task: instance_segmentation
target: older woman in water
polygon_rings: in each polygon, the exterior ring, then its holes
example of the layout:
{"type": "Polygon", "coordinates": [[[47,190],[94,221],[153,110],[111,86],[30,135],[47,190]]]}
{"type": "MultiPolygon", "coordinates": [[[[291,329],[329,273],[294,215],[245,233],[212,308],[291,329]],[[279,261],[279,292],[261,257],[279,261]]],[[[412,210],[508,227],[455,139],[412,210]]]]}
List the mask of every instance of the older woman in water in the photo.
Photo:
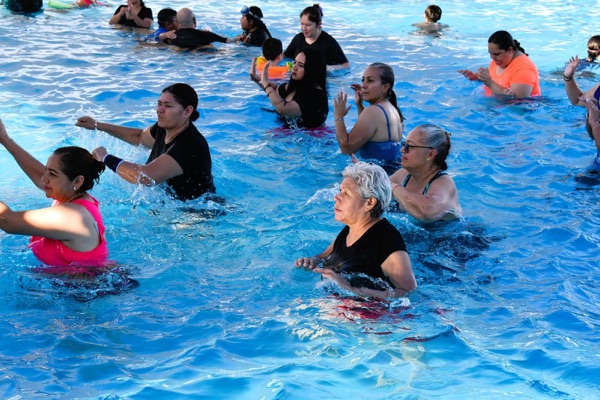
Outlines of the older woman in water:
{"type": "Polygon", "coordinates": [[[374,63],[367,67],[363,73],[362,84],[352,84],[351,88],[355,91],[355,101],[359,117],[349,133],[343,121],[351,106],[346,106],[347,95],[341,91],[334,100],[334,112],[336,136],[341,152],[345,154],[357,153],[363,159],[375,159],[387,164],[399,163],[401,158],[400,143],[402,139],[404,117],[397,104],[396,94],[393,89],[394,81],[394,74],[392,69],[389,65],[382,63],[374,63]],[[371,104],[365,108],[363,104],[363,99],[371,104]]]}
{"type": "Polygon", "coordinates": [[[492,60],[488,68],[479,68],[477,72],[466,70],[458,70],[468,79],[484,82],[486,95],[499,94],[513,96],[517,98],[522,98],[541,95],[538,70],[518,41],[505,31],[497,31],[488,38],[488,51],[492,60]]]}
{"type": "Polygon", "coordinates": [[[326,70],[325,59],[322,53],[313,49],[307,49],[296,56],[292,69],[290,82],[280,84],[269,80],[269,69],[271,62],[266,62],[259,81],[256,72],[256,60],[253,60],[250,76],[251,79],[258,83],[260,87],[264,89],[269,100],[274,107],[278,114],[282,116],[290,127],[313,128],[321,126],[326,120],[329,110],[326,86],[326,70]]]}
{"type": "Polygon", "coordinates": [[[391,199],[391,191],[389,179],[382,167],[358,161],[347,167],[342,174],[344,178],[340,186],[340,192],[335,196],[334,212],[336,220],[346,225],[331,244],[321,253],[314,257],[302,257],[295,262],[295,266],[308,268],[335,282],[341,287],[361,296],[382,298],[403,296],[417,287],[410,260],[401,234],[388,220],[382,217],[384,210],[389,206],[391,199]],[[364,274],[374,279],[366,280],[355,274],[364,274]]]}
{"type": "Polygon", "coordinates": [[[449,133],[437,126],[429,124],[425,124],[415,127],[407,136],[406,141],[402,149],[402,168],[394,173],[390,178],[393,196],[398,202],[400,208],[406,211],[415,218],[425,222],[431,222],[456,218],[462,215],[462,210],[458,200],[458,193],[453,180],[445,171],[447,168],[446,159],[449,153],[451,145],[449,133]]]}
{"type": "Polygon", "coordinates": [[[59,148],[49,157],[45,166],[10,138],[0,118],[0,144],[4,146],[35,185],[45,192],[46,196],[54,200],[53,207],[23,211],[14,211],[0,200],[0,229],[12,234],[31,235],[30,246],[35,256],[46,264],[57,268],[44,270],[48,272],[73,273],[94,273],[106,266],[108,254],[104,233],[105,229],[100,213],[98,201],[87,193],[98,180],[100,175],[104,170],[104,165],[96,160],[86,149],[73,146],[59,148]]]}
{"type": "Polygon", "coordinates": [[[208,143],[192,122],[200,116],[197,110],[198,97],[194,89],[186,84],[178,83],[164,88],[156,106],[157,122],[148,128],[141,129],[102,123],[88,116],[80,117],[75,125],[89,129],[102,130],[117,138],[134,145],[142,145],[151,149],[150,155],[145,165],[125,161],[109,153],[103,146],[93,150],[94,156],[126,181],[132,183],[139,183],[149,186],[165,182],[168,193],[179,200],[192,200],[206,193],[215,191],[212,173],[212,163],[208,143]]]}

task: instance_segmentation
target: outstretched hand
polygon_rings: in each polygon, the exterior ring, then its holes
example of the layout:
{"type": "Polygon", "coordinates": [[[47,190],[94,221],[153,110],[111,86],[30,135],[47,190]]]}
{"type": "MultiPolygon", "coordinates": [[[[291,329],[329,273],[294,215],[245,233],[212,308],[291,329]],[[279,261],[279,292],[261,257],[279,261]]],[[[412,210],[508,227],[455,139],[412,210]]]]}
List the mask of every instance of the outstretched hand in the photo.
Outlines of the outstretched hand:
{"type": "Polygon", "coordinates": [[[569,80],[573,78],[575,72],[577,67],[578,67],[580,61],[578,56],[573,56],[575,57],[571,57],[564,70],[563,74],[564,78],[568,79],[569,80]]]}
{"type": "Polygon", "coordinates": [[[457,71],[462,74],[464,76],[469,80],[473,81],[475,80],[479,80],[478,75],[478,74],[472,71],[464,69],[459,70],[457,71]]]}
{"type": "Polygon", "coordinates": [[[97,121],[92,118],[92,117],[88,116],[85,116],[78,118],[75,124],[76,126],[85,128],[91,130],[96,129],[97,125],[97,121]]]}
{"type": "Polygon", "coordinates": [[[334,98],[334,118],[342,118],[347,114],[351,107],[351,104],[350,106],[346,106],[347,100],[347,94],[342,91],[340,91],[334,98]]]}
{"type": "Polygon", "coordinates": [[[0,119],[0,144],[4,144],[8,139],[10,139],[7,132],[3,122],[1,118],[0,119]]]}
{"type": "Polygon", "coordinates": [[[102,146],[100,146],[92,151],[92,153],[91,153],[96,160],[102,162],[104,162],[104,158],[107,154],[107,150],[102,146]]]}
{"type": "Polygon", "coordinates": [[[357,107],[361,107],[363,104],[363,98],[362,94],[361,85],[359,84],[351,84],[350,88],[354,90],[354,95],[355,103],[357,107]]]}

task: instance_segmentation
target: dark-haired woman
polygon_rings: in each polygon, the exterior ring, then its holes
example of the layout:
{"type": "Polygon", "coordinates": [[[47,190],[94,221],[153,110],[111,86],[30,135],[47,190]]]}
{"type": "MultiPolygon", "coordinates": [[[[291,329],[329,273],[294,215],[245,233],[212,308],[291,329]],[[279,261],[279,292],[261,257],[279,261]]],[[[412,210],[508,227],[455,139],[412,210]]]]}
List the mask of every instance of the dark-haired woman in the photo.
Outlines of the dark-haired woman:
{"type": "Polygon", "coordinates": [[[284,52],[285,57],[294,59],[296,55],[309,48],[316,49],[322,52],[326,59],[327,69],[332,70],[350,67],[350,64],[339,44],[333,37],[326,32],[322,30],[322,21],[323,13],[319,4],[315,4],[304,9],[300,15],[300,23],[302,32],[296,35],[292,40],[284,52]]]}
{"type": "Polygon", "coordinates": [[[442,220],[454,219],[462,215],[462,210],[458,200],[458,193],[452,178],[445,172],[447,168],[446,159],[449,153],[451,145],[449,133],[437,126],[429,124],[422,124],[409,132],[402,150],[402,168],[394,173],[390,178],[393,196],[398,202],[399,208],[406,211],[413,217],[424,222],[431,222],[442,220]]]}
{"type": "Polygon", "coordinates": [[[105,229],[99,209],[99,202],[87,193],[99,179],[100,174],[104,171],[104,165],[96,160],[86,149],[73,146],[59,148],[49,157],[45,166],[10,138],[1,119],[0,121],[0,142],[14,158],[22,169],[38,188],[45,191],[46,196],[55,200],[52,207],[18,212],[12,210],[4,203],[0,201],[0,229],[12,234],[31,235],[30,246],[35,256],[47,265],[59,268],[47,272],[74,273],[92,273],[106,266],[108,254],[104,233],[105,229]]]}
{"type": "Polygon", "coordinates": [[[143,0],[128,0],[127,5],[120,5],[115,12],[109,21],[110,26],[117,24],[124,26],[144,28],[150,28],[153,22],[152,10],[150,8],[146,7],[143,0]]]}
{"type": "Polygon", "coordinates": [[[488,51],[492,60],[488,68],[479,68],[477,72],[466,70],[458,70],[468,79],[484,82],[486,95],[498,94],[512,96],[516,98],[523,98],[541,95],[538,70],[518,41],[505,31],[497,31],[488,38],[488,51]]]}
{"type": "Polygon", "coordinates": [[[260,8],[255,6],[248,7],[244,6],[241,11],[242,16],[240,19],[241,28],[245,31],[239,36],[236,39],[247,45],[258,46],[262,46],[265,40],[272,37],[268,29],[262,20],[263,14],[260,8]]]}
{"type": "Polygon", "coordinates": [[[334,99],[334,112],[336,136],[342,154],[352,154],[357,153],[363,159],[374,159],[388,165],[399,164],[401,160],[401,143],[403,132],[403,115],[398,107],[395,93],[393,89],[394,81],[394,75],[391,67],[383,63],[374,63],[367,67],[363,73],[362,84],[352,84],[351,88],[355,91],[355,101],[358,113],[358,119],[349,133],[346,128],[344,118],[351,106],[346,106],[347,95],[341,91],[334,99]],[[365,108],[363,104],[363,99],[371,104],[365,108]]]}
{"type": "Polygon", "coordinates": [[[102,130],[117,138],[134,145],[142,145],[151,149],[150,155],[145,165],[128,162],[107,152],[104,147],[99,147],[92,152],[96,159],[104,162],[107,167],[115,172],[122,178],[131,183],[139,183],[150,186],[165,182],[169,193],[174,197],[181,200],[195,199],[205,193],[215,191],[212,173],[212,163],[208,143],[192,122],[200,116],[197,110],[198,98],[194,89],[186,84],[178,83],[163,89],[156,108],[158,122],[145,129],[139,129],[99,122],[88,116],[80,117],[75,124],[83,128],[102,130]]]}
{"type": "Polygon", "coordinates": [[[250,75],[264,90],[269,100],[279,115],[284,118],[288,126],[295,128],[313,128],[321,126],[325,121],[329,111],[326,87],[326,70],[325,59],[322,53],[313,49],[307,49],[296,56],[292,69],[291,78],[288,83],[280,84],[269,81],[268,74],[270,60],[266,63],[259,82],[256,73],[256,65],[253,64],[250,75]]]}

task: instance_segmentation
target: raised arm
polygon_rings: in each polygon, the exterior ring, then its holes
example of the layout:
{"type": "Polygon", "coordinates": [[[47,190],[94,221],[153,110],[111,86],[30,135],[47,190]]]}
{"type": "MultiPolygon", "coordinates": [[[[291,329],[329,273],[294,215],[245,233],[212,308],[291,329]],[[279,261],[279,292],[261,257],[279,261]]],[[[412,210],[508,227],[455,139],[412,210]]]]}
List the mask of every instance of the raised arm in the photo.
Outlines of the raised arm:
{"type": "Polygon", "coordinates": [[[593,98],[595,92],[600,85],[600,84],[597,84],[585,93],[579,88],[575,78],[575,72],[580,60],[578,56],[571,57],[565,68],[563,75],[564,84],[567,95],[571,104],[586,107],[585,98],[593,98]]]}
{"type": "Polygon", "coordinates": [[[349,134],[345,126],[344,117],[352,106],[346,106],[347,95],[341,91],[334,99],[334,111],[336,138],[342,154],[353,154],[361,148],[374,136],[377,128],[376,116],[373,112],[373,108],[367,107],[364,111],[359,113],[359,117],[349,134]]]}
{"type": "Polygon", "coordinates": [[[154,143],[154,138],[151,136],[149,127],[145,129],[133,128],[122,126],[105,123],[102,123],[88,116],[83,116],[78,119],[75,125],[81,127],[91,130],[95,129],[106,132],[112,136],[131,144],[136,145],[141,145],[148,148],[152,147],[154,143]]]}
{"type": "Polygon", "coordinates": [[[112,170],[129,183],[137,184],[138,183],[148,186],[158,185],[167,180],[176,176],[183,174],[183,170],[174,158],[167,154],[163,154],[158,157],[148,164],[139,164],[126,161],[113,155],[109,155],[104,147],[100,147],[93,150],[92,154],[97,160],[105,163],[106,167],[112,170]]]}
{"type": "Polygon", "coordinates": [[[2,121],[0,118],[0,144],[2,144],[13,157],[20,167],[37,187],[43,190],[44,186],[41,181],[42,176],[45,172],[45,166],[10,138],[2,121]]]}

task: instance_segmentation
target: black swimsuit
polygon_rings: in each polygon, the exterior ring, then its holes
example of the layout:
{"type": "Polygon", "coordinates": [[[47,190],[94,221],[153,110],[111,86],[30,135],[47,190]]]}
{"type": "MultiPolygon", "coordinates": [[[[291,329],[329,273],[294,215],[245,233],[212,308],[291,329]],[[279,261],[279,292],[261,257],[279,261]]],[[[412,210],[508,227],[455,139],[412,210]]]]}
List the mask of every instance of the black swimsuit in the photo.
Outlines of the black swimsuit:
{"type": "MultiPolygon", "coordinates": [[[[426,195],[432,182],[442,176],[447,175],[447,173],[443,171],[438,171],[429,181],[425,187],[422,193],[422,195],[426,195]]],[[[411,174],[408,174],[402,183],[402,186],[405,187],[412,176],[411,174]]]]}

